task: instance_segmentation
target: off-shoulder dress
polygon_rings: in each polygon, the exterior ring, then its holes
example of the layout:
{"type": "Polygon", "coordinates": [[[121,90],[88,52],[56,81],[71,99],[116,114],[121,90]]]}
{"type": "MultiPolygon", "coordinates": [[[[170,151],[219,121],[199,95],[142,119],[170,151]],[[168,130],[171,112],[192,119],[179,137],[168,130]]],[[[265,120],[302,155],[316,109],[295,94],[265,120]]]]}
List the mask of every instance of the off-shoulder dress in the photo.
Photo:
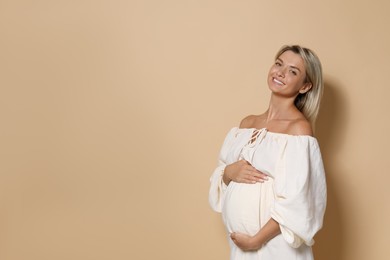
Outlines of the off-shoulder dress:
{"type": "Polygon", "coordinates": [[[286,260],[309,260],[313,259],[311,247],[314,242],[313,237],[322,226],[326,203],[326,186],[325,173],[319,145],[315,137],[304,135],[293,135],[271,132],[266,129],[244,128],[234,127],[228,132],[221,149],[217,166],[210,179],[209,201],[212,208],[216,211],[221,213],[228,235],[233,232],[238,232],[255,235],[271,217],[279,223],[281,230],[281,234],[270,240],[257,251],[244,252],[235,245],[228,236],[229,243],[231,248],[231,260],[273,260],[277,259],[286,260]],[[248,184],[232,182],[227,187],[222,180],[223,171],[226,166],[243,158],[257,169],[269,176],[268,180],[263,183],[248,184]]]}

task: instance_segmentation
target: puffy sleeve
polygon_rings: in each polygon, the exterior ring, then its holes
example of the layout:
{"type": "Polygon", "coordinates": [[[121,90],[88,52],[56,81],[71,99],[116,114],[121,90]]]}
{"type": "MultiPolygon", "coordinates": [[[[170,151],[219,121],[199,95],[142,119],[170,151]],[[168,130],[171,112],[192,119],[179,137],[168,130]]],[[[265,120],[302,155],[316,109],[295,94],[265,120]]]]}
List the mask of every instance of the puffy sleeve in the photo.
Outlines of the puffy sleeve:
{"type": "Polygon", "coordinates": [[[271,211],[271,217],[279,223],[283,237],[291,247],[297,248],[303,243],[309,246],[314,244],[313,237],[322,227],[326,204],[326,184],[325,173],[321,155],[318,143],[315,138],[307,136],[295,136],[289,139],[282,150],[281,155],[280,162],[276,169],[277,173],[274,180],[274,185],[275,201],[271,211]]]}
{"type": "Polygon", "coordinates": [[[223,182],[222,177],[226,164],[227,155],[229,151],[231,141],[234,137],[234,133],[237,128],[232,128],[228,133],[224,141],[219,154],[217,167],[215,169],[210,179],[209,199],[209,203],[212,209],[217,212],[221,212],[224,197],[224,193],[227,187],[225,183],[223,182]]]}

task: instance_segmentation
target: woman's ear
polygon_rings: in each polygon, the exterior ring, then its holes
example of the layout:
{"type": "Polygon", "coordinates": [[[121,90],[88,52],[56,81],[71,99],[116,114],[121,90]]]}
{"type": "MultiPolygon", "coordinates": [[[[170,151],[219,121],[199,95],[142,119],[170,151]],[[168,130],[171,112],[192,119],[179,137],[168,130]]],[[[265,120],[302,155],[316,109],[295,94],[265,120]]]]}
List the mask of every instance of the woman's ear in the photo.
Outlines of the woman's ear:
{"type": "Polygon", "coordinates": [[[304,94],[309,91],[312,87],[312,83],[306,82],[308,83],[305,83],[301,89],[299,91],[300,94],[304,94]]]}

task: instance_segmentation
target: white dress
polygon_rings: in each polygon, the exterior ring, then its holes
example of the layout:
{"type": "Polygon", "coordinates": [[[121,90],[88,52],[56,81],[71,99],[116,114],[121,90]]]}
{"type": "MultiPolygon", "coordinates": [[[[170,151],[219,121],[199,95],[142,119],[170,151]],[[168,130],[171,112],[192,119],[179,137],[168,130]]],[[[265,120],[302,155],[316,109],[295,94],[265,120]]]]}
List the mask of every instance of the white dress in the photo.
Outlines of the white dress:
{"type": "Polygon", "coordinates": [[[270,240],[257,251],[245,252],[241,250],[228,238],[231,249],[231,260],[309,260],[313,259],[311,247],[314,242],[313,238],[317,231],[321,228],[326,205],[326,185],[324,168],[318,143],[314,137],[304,135],[300,136],[269,132],[267,129],[241,128],[234,127],[227,134],[220,153],[218,165],[210,179],[209,203],[215,211],[222,213],[222,217],[228,233],[237,232],[253,235],[271,218],[278,222],[281,229],[281,234],[270,240]],[[225,166],[240,160],[244,159],[257,169],[270,177],[263,183],[249,184],[230,182],[228,186],[223,183],[222,176],[225,166]]]}

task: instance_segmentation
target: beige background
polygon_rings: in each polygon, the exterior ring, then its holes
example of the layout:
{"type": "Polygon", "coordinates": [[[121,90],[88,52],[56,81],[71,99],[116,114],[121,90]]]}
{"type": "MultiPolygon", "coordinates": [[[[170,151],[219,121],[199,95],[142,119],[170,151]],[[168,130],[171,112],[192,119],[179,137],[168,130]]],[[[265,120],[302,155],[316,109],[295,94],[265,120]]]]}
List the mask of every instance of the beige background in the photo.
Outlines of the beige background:
{"type": "Polygon", "coordinates": [[[154,0],[130,1],[0,0],[0,260],[123,259],[228,259],[228,247],[220,216],[210,210],[207,200],[210,176],[215,166],[220,146],[227,131],[248,114],[258,114],[267,108],[269,95],[265,78],[277,50],[284,44],[297,43],[314,49],[323,61],[326,88],[317,131],[326,167],[329,189],[329,200],[324,229],[318,234],[314,248],[317,260],[351,260],[388,259],[389,207],[389,99],[390,37],[388,33],[390,4],[387,0],[361,1],[351,0],[299,1],[154,0]]]}

